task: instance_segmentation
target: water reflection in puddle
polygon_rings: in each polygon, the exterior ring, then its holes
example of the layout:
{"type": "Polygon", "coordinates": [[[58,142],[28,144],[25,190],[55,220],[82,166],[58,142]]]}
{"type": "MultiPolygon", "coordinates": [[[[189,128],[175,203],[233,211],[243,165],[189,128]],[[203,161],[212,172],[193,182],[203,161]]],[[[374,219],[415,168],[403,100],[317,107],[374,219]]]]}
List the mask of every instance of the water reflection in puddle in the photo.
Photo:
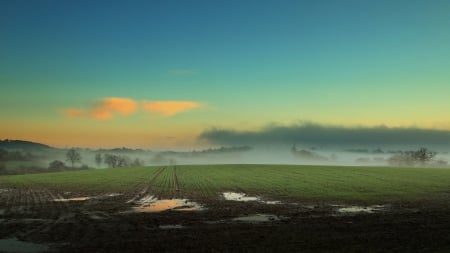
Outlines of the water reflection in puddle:
{"type": "Polygon", "coordinates": [[[223,195],[225,199],[225,200],[238,201],[246,202],[249,201],[258,201],[261,199],[257,197],[253,197],[247,196],[247,195],[243,193],[229,192],[224,192],[223,195]]]}
{"type": "Polygon", "coordinates": [[[159,200],[151,196],[147,196],[135,202],[140,205],[133,207],[133,210],[137,212],[160,212],[168,210],[179,211],[199,211],[205,209],[201,205],[196,202],[190,201],[186,199],[165,199],[159,200]]]}
{"type": "Polygon", "coordinates": [[[337,212],[340,213],[344,214],[361,213],[372,213],[384,210],[386,206],[382,205],[374,205],[372,206],[363,207],[361,206],[355,206],[341,207],[337,209],[337,212]]]}
{"type": "Polygon", "coordinates": [[[66,198],[62,197],[62,198],[53,199],[53,201],[58,202],[62,202],[79,201],[84,201],[92,199],[102,200],[103,199],[115,197],[123,195],[119,193],[107,193],[109,194],[105,194],[92,197],[80,197],[66,198]]]}
{"type": "Polygon", "coordinates": [[[77,201],[85,201],[91,198],[89,197],[75,197],[73,198],[65,198],[53,199],[53,201],[58,202],[62,202],[77,201]]]}
{"type": "Polygon", "coordinates": [[[277,222],[289,219],[288,217],[284,216],[279,216],[271,214],[252,214],[254,215],[249,215],[237,217],[229,219],[213,221],[208,221],[204,223],[211,224],[220,224],[233,222],[250,223],[260,223],[273,222],[277,222]]]}
{"type": "Polygon", "coordinates": [[[248,196],[248,195],[244,193],[228,192],[223,192],[223,198],[224,196],[225,200],[236,201],[242,202],[255,201],[266,204],[281,204],[281,202],[279,201],[267,201],[261,200],[261,198],[260,197],[248,196]]]}
{"type": "Polygon", "coordinates": [[[232,221],[243,222],[253,223],[268,222],[280,221],[284,219],[286,219],[286,217],[283,217],[270,214],[254,214],[256,215],[251,215],[234,218],[233,217],[232,221]]]}

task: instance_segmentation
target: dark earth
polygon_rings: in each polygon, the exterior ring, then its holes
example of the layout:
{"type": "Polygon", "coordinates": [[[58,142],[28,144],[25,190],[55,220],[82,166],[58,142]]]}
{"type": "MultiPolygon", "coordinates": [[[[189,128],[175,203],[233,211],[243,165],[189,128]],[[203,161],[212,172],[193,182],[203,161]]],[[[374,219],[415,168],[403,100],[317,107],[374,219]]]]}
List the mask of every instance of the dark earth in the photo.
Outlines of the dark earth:
{"type": "Polygon", "coordinates": [[[450,211],[448,195],[426,201],[408,202],[385,205],[383,210],[371,213],[339,213],[335,206],[328,203],[303,203],[299,200],[292,199],[291,203],[276,204],[272,205],[254,201],[250,202],[227,201],[219,196],[215,199],[190,199],[199,203],[206,209],[198,211],[182,211],[174,209],[155,213],[134,212],[132,203],[126,203],[134,194],[108,195],[97,194],[95,198],[75,201],[54,201],[58,199],[84,196],[80,193],[54,192],[45,189],[1,189],[0,194],[0,252],[32,252],[30,251],[11,251],[1,239],[11,238],[42,245],[47,248],[42,252],[450,252],[450,211]],[[237,221],[232,219],[255,214],[270,214],[281,219],[271,219],[261,222],[251,222],[237,221]]]}

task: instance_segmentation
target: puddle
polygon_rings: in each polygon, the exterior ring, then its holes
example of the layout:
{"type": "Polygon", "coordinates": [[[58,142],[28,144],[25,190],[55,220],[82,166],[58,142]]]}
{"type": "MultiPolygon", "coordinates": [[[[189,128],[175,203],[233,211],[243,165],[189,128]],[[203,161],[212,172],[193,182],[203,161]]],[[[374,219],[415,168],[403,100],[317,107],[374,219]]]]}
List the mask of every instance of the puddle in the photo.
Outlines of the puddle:
{"type": "Polygon", "coordinates": [[[201,205],[195,202],[184,199],[165,199],[159,200],[152,196],[144,196],[146,197],[134,202],[139,205],[134,207],[133,206],[133,210],[137,212],[160,212],[168,210],[179,211],[199,211],[205,209],[201,205]]]}
{"type": "Polygon", "coordinates": [[[287,217],[280,217],[275,215],[269,214],[254,214],[256,215],[251,215],[234,218],[233,217],[232,221],[239,222],[257,223],[266,222],[271,222],[280,221],[284,219],[287,219],[287,217]]]}
{"type": "Polygon", "coordinates": [[[248,196],[247,195],[243,193],[229,192],[224,192],[223,195],[226,200],[237,201],[247,202],[248,201],[260,201],[260,198],[256,197],[252,197],[248,196]]]}
{"type": "Polygon", "coordinates": [[[110,194],[106,194],[101,197],[114,197],[124,195],[120,193],[108,193],[110,194]]]}
{"type": "Polygon", "coordinates": [[[94,199],[100,199],[100,200],[104,199],[111,198],[123,195],[124,194],[116,193],[110,193],[108,194],[100,195],[93,198],[94,199]]]}
{"type": "Polygon", "coordinates": [[[182,225],[177,224],[175,225],[159,225],[159,228],[162,229],[182,229],[186,228],[186,227],[182,225]]]}
{"type": "Polygon", "coordinates": [[[10,191],[7,189],[0,189],[0,193],[6,192],[10,191]]]}
{"type": "Polygon", "coordinates": [[[53,199],[53,201],[58,202],[63,202],[78,201],[85,201],[91,199],[91,197],[77,197],[73,198],[65,198],[53,199]]]}
{"type": "Polygon", "coordinates": [[[5,252],[10,253],[8,252],[21,253],[27,253],[44,252],[49,250],[49,248],[47,245],[37,244],[29,242],[21,241],[15,238],[10,238],[8,239],[0,239],[0,246],[1,252],[5,252]]]}
{"type": "Polygon", "coordinates": [[[280,201],[260,201],[266,204],[273,205],[278,204],[282,204],[282,202],[280,201]]]}
{"type": "Polygon", "coordinates": [[[237,201],[244,202],[255,201],[266,204],[282,204],[282,202],[280,201],[265,201],[260,199],[262,198],[258,197],[248,196],[248,195],[244,193],[229,192],[225,192],[224,191],[223,196],[226,199],[224,200],[237,201]]]}
{"type": "Polygon", "coordinates": [[[381,211],[385,209],[385,206],[381,205],[375,205],[371,206],[364,207],[360,206],[355,206],[341,207],[337,209],[337,212],[343,214],[363,213],[372,213],[381,211]]]}

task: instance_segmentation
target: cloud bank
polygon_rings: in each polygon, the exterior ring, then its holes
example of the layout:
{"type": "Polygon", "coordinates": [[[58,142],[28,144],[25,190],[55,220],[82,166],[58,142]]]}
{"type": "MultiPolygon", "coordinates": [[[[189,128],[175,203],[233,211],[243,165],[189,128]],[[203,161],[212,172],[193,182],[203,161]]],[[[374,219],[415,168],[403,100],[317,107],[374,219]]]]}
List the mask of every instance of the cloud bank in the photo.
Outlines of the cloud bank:
{"type": "Polygon", "coordinates": [[[63,111],[66,116],[77,118],[90,118],[98,120],[109,120],[117,116],[129,116],[141,110],[152,113],[161,114],[165,116],[171,116],[191,110],[202,106],[200,103],[192,101],[144,101],[141,103],[135,100],[129,98],[109,97],[100,100],[90,107],[86,109],[70,108],[63,111]]]}
{"type": "Polygon", "coordinates": [[[425,145],[448,145],[450,142],[450,131],[429,129],[423,129],[412,127],[401,127],[391,128],[383,126],[373,127],[354,127],[328,126],[310,123],[287,126],[270,126],[258,131],[237,131],[229,129],[220,129],[214,128],[206,130],[200,134],[199,139],[206,140],[212,144],[227,145],[291,144],[326,145],[425,145]]]}

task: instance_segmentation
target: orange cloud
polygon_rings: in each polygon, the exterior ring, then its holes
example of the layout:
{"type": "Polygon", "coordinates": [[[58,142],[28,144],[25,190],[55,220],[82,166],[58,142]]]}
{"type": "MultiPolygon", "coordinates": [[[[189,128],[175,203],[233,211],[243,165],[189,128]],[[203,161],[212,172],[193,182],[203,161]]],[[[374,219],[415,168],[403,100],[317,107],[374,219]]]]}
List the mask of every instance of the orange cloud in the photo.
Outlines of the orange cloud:
{"type": "Polygon", "coordinates": [[[197,102],[189,101],[144,101],[143,104],[143,108],[145,111],[157,113],[162,114],[166,116],[170,116],[190,110],[201,107],[201,104],[197,102]]]}
{"type": "Polygon", "coordinates": [[[131,99],[125,98],[112,97],[110,98],[106,98],[96,104],[90,113],[90,116],[96,119],[104,120],[111,119],[115,113],[122,115],[128,115],[132,114],[136,112],[138,108],[137,102],[131,99]]]}
{"type": "Polygon", "coordinates": [[[138,109],[138,103],[131,99],[125,98],[111,97],[109,98],[105,98],[98,102],[91,108],[86,111],[84,111],[74,108],[68,109],[64,112],[67,116],[74,117],[85,117],[92,118],[100,120],[107,120],[113,118],[115,114],[123,115],[124,116],[129,115],[135,113],[138,109]]]}

